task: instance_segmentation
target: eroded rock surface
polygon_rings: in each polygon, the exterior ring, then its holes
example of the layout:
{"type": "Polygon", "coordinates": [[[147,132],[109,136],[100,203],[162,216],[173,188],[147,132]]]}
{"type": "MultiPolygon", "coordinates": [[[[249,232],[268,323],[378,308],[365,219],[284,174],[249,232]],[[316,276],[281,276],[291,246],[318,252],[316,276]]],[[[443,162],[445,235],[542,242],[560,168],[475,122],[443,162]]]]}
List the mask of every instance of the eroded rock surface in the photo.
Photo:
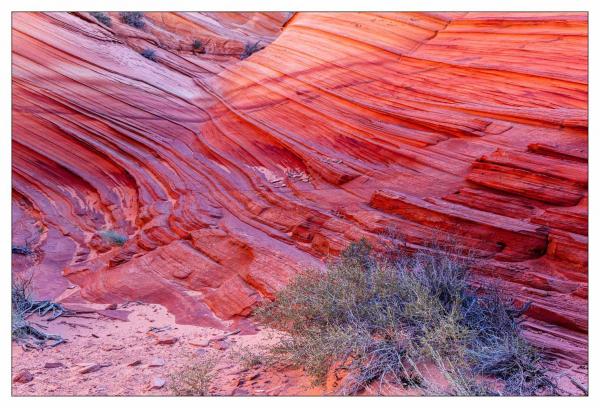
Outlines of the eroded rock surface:
{"type": "Polygon", "coordinates": [[[474,250],[480,260],[474,268],[481,279],[499,279],[520,302],[532,301],[527,335],[554,354],[577,364],[587,363],[587,15],[574,13],[303,13],[145,13],[143,29],[124,24],[117,13],[110,13],[110,28],[87,13],[13,13],[13,244],[32,247],[33,256],[13,255],[14,271],[35,271],[40,296],[81,298],[102,304],[138,300],[166,305],[179,321],[222,328],[244,319],[258,300],[271,297],[298,270],[321,262],[363,235],[373,240],[391,227],[413,246],[442,235],[474,250]],[[109,245],[98,236],[107,231],[126,238],[126,243],[109,245]],[[154,50],[153,60],[140,55],[146,49],[154,50]]]}

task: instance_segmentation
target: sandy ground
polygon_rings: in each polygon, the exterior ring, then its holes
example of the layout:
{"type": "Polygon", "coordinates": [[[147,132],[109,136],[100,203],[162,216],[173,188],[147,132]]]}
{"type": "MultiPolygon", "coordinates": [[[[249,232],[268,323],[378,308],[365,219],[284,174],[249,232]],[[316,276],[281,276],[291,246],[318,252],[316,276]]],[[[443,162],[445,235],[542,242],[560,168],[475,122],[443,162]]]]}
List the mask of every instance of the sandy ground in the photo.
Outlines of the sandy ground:
{"type": "MultiPolygon", "coordinates": [[[[26,369],[34,378],[27,383],[13,382],[12,394],[16,396],[26,395],[41,396],[104,395],[110,396],[130,395],[173,395],[173,375],[186,366],[211,356],[217,362],[209,395],[323,395],[327,392],[321,388],[311,388],[307,377],[302,371],[270,367],[260,364],[250,368],[239,356],[244,349],[259,353],[278,333],[264,329],[247,334],[202,327],[176,324],[174,318],[162,305],[130,303],[117,306],[117,310],[104,311],[109,305],[72,304],[64,306],[83,311],[97,309],[99,313],[86,313],[71,317],[61,317],[50,322],[44,317],[34,317],[31,321],[39,324],[48,333],[59,334],[68,341],[53,348],[26,351],[13,342],[12,349],[12,376],[26,369]],[[92,367],[90,372],[81,372],[92,367]]],[[[587,368],[558,366],[554,369],[569,376],[587,387],[587,368]]],[[[582,395],[581,391],[563,374],[557,381],[561,388],[573,395],[582,395]]],[[[404,389],[396,388],[384,392],[389,395],[415,395],[404,389]]]]}
{"type": "MultiPolygon", "coordinates": [[[[45,395],[60,396],[83,395],[171,395],[171,375],[187,364],[213,354],[218,361],[215,371],[215,378],[210,390],[210,395],[296,395],[317,394],[323,392],[308,387],[308,381],[299,370],[276,370],[259,366],[248,369],[239,357],[239,351],[246,348],[255,349],[274,335],[265,329],[249,336],[239,333],[230,335],[226,332],[215,329],[176,324],[174,318],[161,305],[141,304],[119,305],[120,314],[129,313],[127,322],[91,313],[70,317],[61,317],[51,322],[37,316],[34,320],[47,327],[45,332],[62,335],[68,341],[53,348],[25,351],[13,342],[12,349],[12,364],[13,376],[23,370],[28,370],[33,376],[33,380],[26,383],[13,383],[12,390],[13,395],[45,395]],[[87,373],[80,372],[91,365],[100,365],[99,370],[87,373]],[[166,381],[162,388],[152,389],[153,382],[166,381]],[[46,368],[46,363],[61,363],[60,367],[46,368]],[[169,342],[176,338],[174,344],[159,344],[159,340],[169,342]]],[[[102,310],[106,305],[93,305],[102,310]]]]}

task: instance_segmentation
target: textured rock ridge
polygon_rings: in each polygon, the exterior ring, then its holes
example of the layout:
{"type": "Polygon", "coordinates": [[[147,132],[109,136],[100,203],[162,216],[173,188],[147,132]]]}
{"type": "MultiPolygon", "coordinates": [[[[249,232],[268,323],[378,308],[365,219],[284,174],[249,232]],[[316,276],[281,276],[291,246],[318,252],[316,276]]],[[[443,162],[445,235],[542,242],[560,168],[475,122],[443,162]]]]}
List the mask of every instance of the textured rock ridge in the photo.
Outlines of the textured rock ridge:
{"type": "Polygon", "coordinates": [[[247,315],[257,300],[270,297],[299,269],[318,264],[363,235],[373,240],[392,227],[414,248],[441,235],[476,252],[478,280],[499,279],[520,302],[531,301],[528,335],[560,358],[579,363],[587,362],[587,15],[574,13],[295,13],[145,13],[143,29],[123,24],[118,13],[110,13],[110,28],[87,13],[14,13],[13,22],[13,243],[31,245],[37,255],[26,261],[15,255],[14,270],[34,270],[44,294],[58,297],[71,282],[82,288],[77,296],[100,303],[139,300],[164,304],[182,322],[222,327],[247,315]],[[108,245],[102,231],[113,231],[128,238],[124,245],[108,245]],[[154,61],[139,54],[146,49],[154,49],[154,61]],[[248,56],[249,48],[267,47],[248,56]]]}

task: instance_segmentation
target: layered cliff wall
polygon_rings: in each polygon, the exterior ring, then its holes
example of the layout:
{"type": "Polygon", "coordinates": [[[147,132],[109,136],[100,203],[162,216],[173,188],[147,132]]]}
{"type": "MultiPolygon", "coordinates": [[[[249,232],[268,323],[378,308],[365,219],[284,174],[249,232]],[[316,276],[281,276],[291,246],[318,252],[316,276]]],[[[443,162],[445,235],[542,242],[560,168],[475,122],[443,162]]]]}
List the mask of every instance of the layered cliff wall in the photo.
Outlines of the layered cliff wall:
{"type": "Polygon", "coordinates": [[[254,13],[145,13],[141,29],[123,23],[118,13],[109,13],[110,27],[88,13],[13,14],[13,243],[32,246],[36,253],[27,259],[14,255],[13,269],[36,272],[39,291],[48,296],[79,297],[98,302],[138,300],[165,304],[181,322],[222,326],[246,316],[255,302],[270,297],[299,269],[318,264],[360,236],[375,240],[392,229],[413,247],[441,237],[473,250],[479,260],[474,268],[479,280],[499,279],[519,302],[532,301],[527,324],[529,337],[563,359],[582,364],[587,360],[587,15],[572,13],[254,13]],[[128,237],[124,246],[108,245],[101,232],[109,231],[128,237]],[[151,59],[140,55],[151,49],[151,59]]]}

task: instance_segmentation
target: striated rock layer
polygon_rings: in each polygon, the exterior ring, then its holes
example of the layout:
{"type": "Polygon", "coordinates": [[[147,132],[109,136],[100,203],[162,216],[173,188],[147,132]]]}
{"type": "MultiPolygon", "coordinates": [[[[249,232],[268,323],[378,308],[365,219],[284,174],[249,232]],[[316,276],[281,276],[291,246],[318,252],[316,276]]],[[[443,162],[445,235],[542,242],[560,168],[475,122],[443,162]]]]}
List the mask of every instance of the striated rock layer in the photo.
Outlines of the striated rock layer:
{"type": "Polygon", "coordinates": [[[181,322],[223,327],[244,318],[259,299],[268,298],[301,268],[318,264],[363,235],[373,241],[392,228],[414,247],[441,236],[473,250],[479,260],[474,268],[478,280],[499,279],[519,302],[532,301],[527,324],[529,338],[566,362],[587,363],[587,15],[572,13],[296,13],[146,13],[142,29],[127,25],[113,12],[109,28],[87,13],[14,13],[13,22],[13,244],[33,247],[34,256],[14,255],[13,270],[35,272],[40,295],[58,297],[72,283],[81,288],[78,297],[104,303],[138,300],[164,304],[181,322]],[[128,238],[124,246],[108,245],[101,231],[113,231],[128,238]],[[139,54],[146,49],[155,51],[151,60],[139,54]]]}

